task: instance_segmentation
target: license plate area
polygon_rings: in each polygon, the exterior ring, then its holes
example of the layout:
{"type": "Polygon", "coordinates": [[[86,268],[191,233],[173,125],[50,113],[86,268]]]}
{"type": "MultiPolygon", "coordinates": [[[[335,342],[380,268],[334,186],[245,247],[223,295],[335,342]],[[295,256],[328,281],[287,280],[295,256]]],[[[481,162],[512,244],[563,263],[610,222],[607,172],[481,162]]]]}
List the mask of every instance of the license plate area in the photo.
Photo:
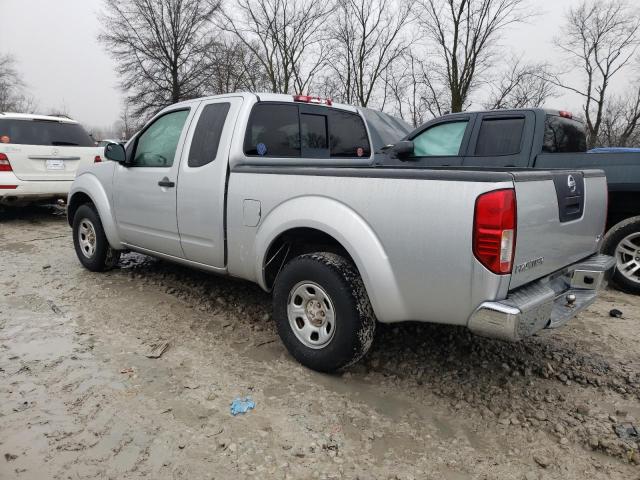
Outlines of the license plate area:
{"type": "Polygon", "coordinates": [[[60,159],[47,159],[45,164],[47,170],[64,170],[64,161],[60,159]]]}

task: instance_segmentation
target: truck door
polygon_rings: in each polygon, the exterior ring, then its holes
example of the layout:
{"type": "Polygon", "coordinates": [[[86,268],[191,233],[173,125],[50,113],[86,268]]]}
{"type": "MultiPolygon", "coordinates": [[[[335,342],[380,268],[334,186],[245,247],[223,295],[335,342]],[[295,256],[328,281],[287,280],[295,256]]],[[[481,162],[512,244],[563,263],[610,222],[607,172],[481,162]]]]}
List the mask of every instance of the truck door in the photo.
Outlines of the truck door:
{"type": "Polygon", "coordinates": [[[519,112],[493,112],[480,114],[475,123],[469,144],[468,150],[463,161],[463,166],[482,167],[528,167],[532,149],[535,120],[534,112],[526,111],[519,112]]]}
{"type": "Polygon", "coordinates": [[[179,186],[177,193],[177,218],[182,248],[187,259],[213,267],[225,268],[225,201],[229,151],[236,120],[243,98],[230,96],[202,102],[197,110],[187,136],[185,151],[178,174],[179,186]]]}
{"type": "Polygon", "coordinates": [[[123,241],[129,245],[181,258],[184,257],[180,244],[176,216],[176,187],[180,154],[184,142],[186,127],[194,113],[188,108],[183,108],[164,113],[155,119],[136,137],[131,154],[131,163],[127,166],[117,165],[114,180],[113,198],[116,220],[123,241]]]}

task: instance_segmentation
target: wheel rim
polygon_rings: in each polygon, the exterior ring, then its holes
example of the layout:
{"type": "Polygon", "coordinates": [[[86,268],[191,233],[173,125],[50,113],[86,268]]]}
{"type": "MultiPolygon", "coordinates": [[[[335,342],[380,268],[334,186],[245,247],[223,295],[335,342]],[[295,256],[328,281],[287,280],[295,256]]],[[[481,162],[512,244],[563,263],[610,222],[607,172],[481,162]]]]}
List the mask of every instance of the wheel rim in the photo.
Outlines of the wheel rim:
{"type": "Polygon", "coordinates": [[[306,281],[297,284],[291,289],[288,300],[287,310],[290,327],[299,341],[309,348],[318,349],[323,348],[330,343],[335,333],[335,310],[331,299],[324,289],[314,282],[306,281]]]}
{"type": "Polygon", "coordinates": [[[616,262],[616,268],[624,277],[633,282],[640,284],[640,231],[629,235],[619,242],[615,250],[616,262]]]}
{"type": "Polygon", "coordinates": [[[94,226],[91,221],[85,218],[81,220],[78,230],[78,239],[81,251],[86,258],[90,258],[95,254],[97,240],[94,226]]]}

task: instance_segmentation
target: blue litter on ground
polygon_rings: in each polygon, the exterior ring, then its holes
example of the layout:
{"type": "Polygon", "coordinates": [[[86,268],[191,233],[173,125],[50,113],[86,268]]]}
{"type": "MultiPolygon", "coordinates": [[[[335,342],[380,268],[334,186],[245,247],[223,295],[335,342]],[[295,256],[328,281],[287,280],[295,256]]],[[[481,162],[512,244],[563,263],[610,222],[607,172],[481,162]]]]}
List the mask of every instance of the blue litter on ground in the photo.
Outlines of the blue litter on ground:
{"type": "Polygon", "coordinates": [[[255,408],[255,403],[250,397],[242,398],[238,397],[233,400],[230,407],[230,413],[234,416],[245,413],[250,410],[255,408]]]}

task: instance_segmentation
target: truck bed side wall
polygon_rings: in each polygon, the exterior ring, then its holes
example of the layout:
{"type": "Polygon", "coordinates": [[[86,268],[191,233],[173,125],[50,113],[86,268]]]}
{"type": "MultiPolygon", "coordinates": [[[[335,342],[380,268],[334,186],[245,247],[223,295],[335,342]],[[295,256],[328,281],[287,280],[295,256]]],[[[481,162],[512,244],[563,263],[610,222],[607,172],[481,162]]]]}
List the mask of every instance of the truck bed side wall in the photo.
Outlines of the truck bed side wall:
{"type": "Polygon", "coordinates": [[[513,186],[508,182],[472,182],[410,178],[379,178],[330,175],[296,175],[294,169],[282,168],[281,173],[231,171],[228,189],[228,266],[230,274],[257,282],[266,287],[263,275],[264,256],[272,241],[285,230],[300,227],[314,228],[334,237],[350,254],[360,271],[378,319],[384,322],[419,320],[440,323],[463,324],[480,302],[506,294],[509,278],[491,274],[476,261],[471,250],[475,199],[483,192],[513,186]],[[243,204],[248,199],[260,201],[260,222],[256,227],[248,226],[254,222],[243,220],[243,204]]]}

